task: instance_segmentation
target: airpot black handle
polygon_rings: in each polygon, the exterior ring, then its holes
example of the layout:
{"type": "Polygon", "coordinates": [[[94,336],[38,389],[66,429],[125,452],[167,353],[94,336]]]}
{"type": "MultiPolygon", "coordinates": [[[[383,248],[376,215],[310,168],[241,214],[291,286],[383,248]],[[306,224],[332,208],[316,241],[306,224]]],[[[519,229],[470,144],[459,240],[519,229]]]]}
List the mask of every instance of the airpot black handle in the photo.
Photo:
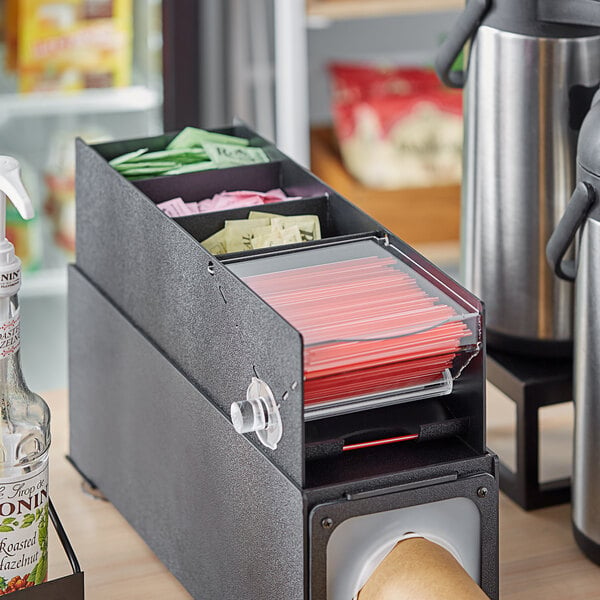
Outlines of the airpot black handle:
{"type": "Polygon", "coordinates": [[[460,88],[464,87],[466,79],[465,71],[452,71],[451,68],[468,40],[474,35],[491,4],[491,0],[469,0],[453,29],[448,35],[438,51],[435,61],[435,69],[439,78],[447,87],[460,88]]]}
{"type": "Polygon", "coordinates": [[[589,183],[579,182],[571,198],[563,215],[548,242],[546,249],[547,260],[557,276],[565,280],[571,281],[575,280],[577,267],[574,260],[564,260],[565,255],[572,243],[579,229],[585,221],[596,196],[594,189],[589,183]]]}
{"type": "Polygon", "coordinates": [[[537,14],[537,18],[541,21],[571,25],[598,27],[600,26],[600,4],[599,0],[538,0],[537,14]]]}

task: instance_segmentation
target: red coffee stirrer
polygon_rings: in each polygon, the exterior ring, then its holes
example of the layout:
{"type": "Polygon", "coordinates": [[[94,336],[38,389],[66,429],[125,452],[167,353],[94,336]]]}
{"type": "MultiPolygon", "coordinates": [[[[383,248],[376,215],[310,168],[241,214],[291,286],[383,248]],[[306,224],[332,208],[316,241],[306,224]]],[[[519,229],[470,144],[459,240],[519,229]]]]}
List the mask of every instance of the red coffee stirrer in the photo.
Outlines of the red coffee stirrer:
{"type": "Polygon", "coordinates": [[[463,322],[456,320],[456,311],[422,288],[414,277],[398,269],[398,262],[393,258],[365,257],[247,277],[246,283],[296,328],[302,333],[305,345],[305,377],[304,396],[306,405],[322,404],[346,398],[391,392],[441,380],[444,370],[450,368],[460,347],[461,340],[472,333],[463,322]]]}

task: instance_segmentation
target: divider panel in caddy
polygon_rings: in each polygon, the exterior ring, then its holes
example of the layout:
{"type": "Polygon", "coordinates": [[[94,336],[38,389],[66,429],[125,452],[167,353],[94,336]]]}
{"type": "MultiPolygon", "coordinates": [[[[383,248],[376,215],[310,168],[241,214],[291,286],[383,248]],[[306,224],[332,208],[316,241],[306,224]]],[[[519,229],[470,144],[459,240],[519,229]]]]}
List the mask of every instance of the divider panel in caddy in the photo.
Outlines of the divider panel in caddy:
{"type": "MultiPolygon", "coordinates": [[[[161,212],[147,196],[113,169],[98,151],[79,141],[77,145],[77,239],[86,241],[77,248],[77,267],[97,286],[150,338],[223,413],[228,413],[232,401],[243,399],[253,376],[258,376],[269,382],[276,398],[280,399],[284,431],[279,447],[274,451],[254,442],[280,469],[301,486],[304,480],[302,398],[302,346],[299,334],[224,267],[178,224],[161,212]]],[[[109,145],[102,145],[108,156],[117,152],[109,145]]]]}

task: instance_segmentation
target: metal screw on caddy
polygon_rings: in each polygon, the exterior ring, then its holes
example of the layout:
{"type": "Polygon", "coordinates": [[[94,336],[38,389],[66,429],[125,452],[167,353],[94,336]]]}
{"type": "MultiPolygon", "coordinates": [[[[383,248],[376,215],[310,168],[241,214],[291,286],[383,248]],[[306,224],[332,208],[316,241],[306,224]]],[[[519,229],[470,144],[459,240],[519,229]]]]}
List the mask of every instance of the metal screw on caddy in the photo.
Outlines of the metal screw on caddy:
{"type": "Polygon", "coordinates": [[[568,356],[572,348],[572,290],[569,284],[554,277],[545,260],[545,246],[574,189],[576,145],[579,129],[600,81],[600,4],[595,0],[471,0],[442,47],[436,61],[436,71],[448,86],[465,88],[465,122],[462,205],[462,274],[465,285],[486,302],[488,342],[492,349],[534,356],[568,356]],[[456,58],[470,40],[466,72],[450,70],[456,58]]]}

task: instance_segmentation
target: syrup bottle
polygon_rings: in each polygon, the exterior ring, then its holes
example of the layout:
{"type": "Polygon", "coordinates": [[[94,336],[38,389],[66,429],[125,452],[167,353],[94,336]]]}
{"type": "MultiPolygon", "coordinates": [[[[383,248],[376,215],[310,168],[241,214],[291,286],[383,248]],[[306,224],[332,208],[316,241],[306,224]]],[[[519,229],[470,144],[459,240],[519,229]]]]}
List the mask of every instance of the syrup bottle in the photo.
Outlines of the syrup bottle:
{"type": "Polygon", "coordinates": [[[33,218],[33,205],[21,182],[19,163],[12,157],[0,156],[0,434],[0,595],[45,582],[47,575],[48,551],[48,453],[50,442],[50,411],[44,400],[29,390],[22,375],[20,361],[20,319],[17,293],[21,284],[21,261],[15,254],[13,244],[6,239],[6,197],[10,199],[24,219],[33,218]]]}

